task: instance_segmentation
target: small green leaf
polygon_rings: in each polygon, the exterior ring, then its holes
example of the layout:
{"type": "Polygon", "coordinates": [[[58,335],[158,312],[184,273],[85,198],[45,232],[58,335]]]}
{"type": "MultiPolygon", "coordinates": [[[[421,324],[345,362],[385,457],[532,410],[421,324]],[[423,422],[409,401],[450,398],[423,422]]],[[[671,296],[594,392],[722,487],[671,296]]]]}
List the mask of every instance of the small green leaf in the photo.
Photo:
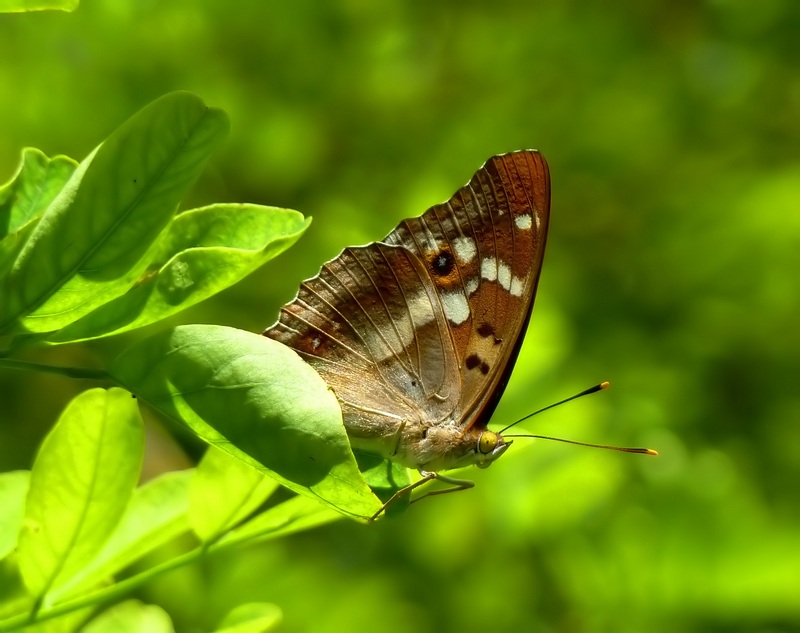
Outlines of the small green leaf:
{"type": "Polygon", "coordinates": [[[245,204],[219,204],[182,213],[175,220],[164,239],[148,273],[124,295],[106,304],[51,336],[50,342],[66,342],[111,335],[144,326],[172,315],[193,305],[232,285],[291,246],[302,234],[310,222],[299,213],[291,210],[245,204]]]}
{"type": "MultiPolygon", "coordinates": [[[[378,498],[385,503],[400,490],[411,484],[411,478],[409,469],[396,463],[373,454],[356,451],[355,456],[364,479],[378,498]]],[[[411,499],[410,495],[406,494],[393,501],[386,509],[387,516],[393,516],[404,512],[410,504],[411,499]]]]}
{"type": "Polygon", "coordinates": [[[79,0],[0,0],[0,13],[9,13],[26,12],[48,10],[59,10],[69,12],[76,10],[79,5],[79,0]]]}
{"type": "Polygon", "coordinates": [[[16,547],[18,538],[24,515],[25,500],[28,490],[30,478],[30,471],[15,471],[0,474],[0,507],[2,511],[0,515],[0,561],[16,547]]]}
{"type": "Polygon", "coordinates": [[[206,325],[188,325],[168,330],[135,344],[114,361],[110,373],[120,383],[167,416],[184,422],[202,439],[261,469],[291,489],[327,503],[341,512],[367,518],[381,506],[359,474],[341,418],[341,411],[335,398],[319,375],[290,349],[265,337],[231,328],[206,325]]]}
{"type": "Polygon", "coordinates": [[[143,450],[143,427],[137,404],[130,394],[118,388],[109,390],[97,389],[88,390],[71,401],[55,426],[45,439],[36,458],[32,471],[25,516],[18,549],[20,571],[26,586],[33,595],[40,598],[68,582],[95,556],[119,521],[135,487],[141,465],[143,450]]]}
{"type": "Polygon", "coordinates": [[[213,540],[234,527],[256,510],[279,486],[278,482],[229,453],[210,446],[200,463],[192,480],[189,517],[193,530],[204,543],[213,540]]]}
{"type": "Polygon", "coordinates": [[[81,629],[81,633],[172,633],[174,629],[170,618],[166,611],[156,605],[147,605],[135,600],[129,600],[113,606],[96,617],[81,629]]]}
{"type": "Polygon", "coordinates": [[[221,622],[215,633],[265,633],[273,629],[281,622],[283,615],[281,609],[276,605],[269,603],[247,603],[235,607],[221,622]]]}
{"type": "Polygon", "coordinates": [[[11,265],[35,227],[44,211],[69,180],[77,165],[75,161],[65,156],[57,156],[51,159],[39,150],[34,148],[24,148],[19,169],[9,182],[0,187],[0,274],[4,273],[11,265]]]}
{"type": "Polygon", "coordinates": [[[62,328],[107,302],[125,293],[143,273],[157,251],[159,239],[170,222],[181,199],[200,173],[203,163],[227,133],[229,121],[222,111],[206,107],[199,97],[183,92],[169,94],[148,105],[119,128],[82,163],[42,217],[5,280],[5,300],[0,306],[0,328],[14,333],[47,332],[62,328]]]}
{"type": "Polygon", "coordinates": [[[107,579],[176,537],[187,532],[189,528],[188,517],[190,483],[194,477],[194,469],[163,474],[135,490],[129,504],[114,531],[96,556],[74,579],[59,590],[59,596],[74,595],[84,589],[107,579]]]}

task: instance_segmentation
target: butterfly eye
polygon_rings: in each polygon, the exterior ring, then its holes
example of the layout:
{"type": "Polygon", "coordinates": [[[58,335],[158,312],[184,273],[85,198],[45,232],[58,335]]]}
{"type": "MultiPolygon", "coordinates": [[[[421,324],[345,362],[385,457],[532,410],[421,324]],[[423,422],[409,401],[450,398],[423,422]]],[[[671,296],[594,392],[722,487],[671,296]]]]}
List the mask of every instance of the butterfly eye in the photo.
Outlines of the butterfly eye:
{"type": "Polygon", "coordinates": [[[478,442],[478,451],[483,454],[489,454],[494,450],[498,442],[498,438],[497,434],[489,431],[484,431],[480,436],[478,442]]]}

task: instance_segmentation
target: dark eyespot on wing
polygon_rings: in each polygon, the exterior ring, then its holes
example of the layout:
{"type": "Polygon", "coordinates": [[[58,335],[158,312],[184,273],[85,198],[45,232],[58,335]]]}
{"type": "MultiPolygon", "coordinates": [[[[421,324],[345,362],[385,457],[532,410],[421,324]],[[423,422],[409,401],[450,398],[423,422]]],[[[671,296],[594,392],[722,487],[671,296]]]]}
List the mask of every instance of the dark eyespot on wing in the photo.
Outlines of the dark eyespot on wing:
{"type": "Polygon", "coordinates": [[[455,263],[453,255],[448,250],[442,250],[437,253],[433,254],[431,258],[430,265],[433,273],[439,276],[444,277],[448,276],[453,270],[455,263]]]}

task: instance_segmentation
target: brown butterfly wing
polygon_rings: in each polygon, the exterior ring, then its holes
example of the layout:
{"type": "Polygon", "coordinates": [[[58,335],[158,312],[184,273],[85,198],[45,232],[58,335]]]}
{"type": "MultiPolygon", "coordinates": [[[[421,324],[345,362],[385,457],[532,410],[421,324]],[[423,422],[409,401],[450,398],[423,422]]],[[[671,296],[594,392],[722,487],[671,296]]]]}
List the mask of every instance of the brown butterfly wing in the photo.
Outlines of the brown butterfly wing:
{"type": "Polygon", "coordinates": [[[419,217],[403,221],[383,242],[346,249],[341,255],[324,265],[318,276],[303,283],[295,300],[283,307],[279,321],[263,333],[293,348],[322,375],[340,401],[350,438],[386,438],[386,453],[392,453],[392,439],[407,420],[430,425],[452,416],[465,427],[486,423],[498,401],[513,366],[531,310],[543,254],[549,207],[549,175],[545,159],[535,151],[523,151],[491,158],[448,202],[433,207],[419,217]]]}
{"type": "Polygon", "coordinates": [[[550,193],[549,169],[543,156],[535,151],[520,151],[491,158],[449,201],[431,208],[421,216],[403,221],[386,239],[385,243],[403,245],[423,261],[435,286],[448,323],[456,354],[461,382],[461,395],[457,408],[464,429],[486,425],[502,394],[514,365],[532,309],[542,263],[549,219],[550,193]]]}

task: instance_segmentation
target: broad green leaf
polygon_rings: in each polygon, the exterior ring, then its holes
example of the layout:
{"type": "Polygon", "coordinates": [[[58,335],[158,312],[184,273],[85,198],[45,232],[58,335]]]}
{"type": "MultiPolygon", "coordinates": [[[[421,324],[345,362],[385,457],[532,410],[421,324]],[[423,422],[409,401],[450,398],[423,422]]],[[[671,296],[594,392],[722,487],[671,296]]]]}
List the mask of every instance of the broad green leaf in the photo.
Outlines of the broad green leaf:
{"type": "Polygon", "coordinates": [[[192,528],[201,540],[205,542],[211,541],[234,527],[260,507],[279,485],[277,481],[227,452],[216,448],[212,444],[207,451],[195,472],[191,487],[189,518],[192,528]]]}
{"type": "Polygon", "coordinates": [[[82,163],[42,217],[15,262],[5,282],[4,301],[0,306],[0,328],[12,333],[47,332],[62,328],[107,302],[125,293],[142,275],[158,249],[158,241],[173,217],[180,200],[199,175],[204,161],[227,133],[228,119],[222,111],[209,108],[196,96],[183,92],[169,94],[148,105],[119,128],[82,163]]]}
{"type": "Polygon", "coordinates": [[[22,157],[18,171],[11,180],[0,188],[0,274],[4,273],[11,265],[35,227],[41,215],[64,186],[75,170],[77,163],[66,156],[57,156],[51,159],[39,150],[34,148],[25,148],[22,153],[22,157]]]}
{"type": "MultiPolygon", "coordinates": [[[[257,515],[239,527],[228,533],[209,549],[213,551],[218,547],[224,547],[234,543],[239,544],[260,542],[315,528],[342,518],[342,514],[316,502],[312,498],[305,496],[296,496],[257,515]]],[[[373,514],[379,507],[374,507],[373,514]]]]}
{"type": "Polygon", "coordinates": [[[93,559],[73,580],[58,591],[59,597],[75,594],[86,588],[108,579],[134,562],[189,530],[188,519],[190,483],[194,476],[194,469],[163,474],[136,489],[120,521],[103,547],[93,559]]]}
{"type": "Polygon", "coordinates": [[[135,600],[129,600],[113,606],[100,614],[81,629],[81,633],[172,633],[174,629],[170,618],[166,611],[156,605],[147,605],[135,600]]]}
{"type": "Polygon", "coordinates": [[[137,404],[130,394],[118,388],[107,390],[91,389],[73,399],[43,442],[32,469],[24,522],[20,537],[18,551],[20,571],[27,588],[34,596],[41,597],[70,581],[97,553],[120,520],[136,485],[143,454],[143,427],[137,404]]]}
{"type": "Polygon", "coordinates": [[[25,509],[25,500],[28,490],[30,478],[30,471],[15,471],[0,474],[0,525],[0,559],[2,559],[16,547],[25,509]]]}
{"type": "Polygon", "coordinates": [[[264,633],[274,629],[281,621],[283,617],[281,609],[276,605],[269,603],[247,603],[238,606],[229,613],[220,624],[215,633],[264,633]]]}
{"type": "Polygon", "coordinates": [[[106,304],[51,336],[50,342],[65,342],[110,335],[141,327],[165,318],[207,298],[233,284],[288,248],[302,235],[309,223],[300,213],[291,210],[245,204],[219,204],[182,213],[176,218],[162,242],[150,270],[124,295],[106,304]]]}
{"type": "Polygon", "coordinates": [[[344,513],[367,518],[380,507],[378,501],[361,477],[349,445],[337,401],[318,374],[290,349],[265,337],[231,328],[207,325],[188,325],[168,330],[135,344],[113,362],[110,373],[118,382],[167,416],[185,423],[202,439],[263,470],[292,490],[325,502],[344,513]]]}
{"type": "Polygon", "coordinates": [[[79,0],[0,0],[0,13],[6,13],[25,12],[47,10],[59,10],[69,12],[76,10],[79,4],[79,0]]]}

